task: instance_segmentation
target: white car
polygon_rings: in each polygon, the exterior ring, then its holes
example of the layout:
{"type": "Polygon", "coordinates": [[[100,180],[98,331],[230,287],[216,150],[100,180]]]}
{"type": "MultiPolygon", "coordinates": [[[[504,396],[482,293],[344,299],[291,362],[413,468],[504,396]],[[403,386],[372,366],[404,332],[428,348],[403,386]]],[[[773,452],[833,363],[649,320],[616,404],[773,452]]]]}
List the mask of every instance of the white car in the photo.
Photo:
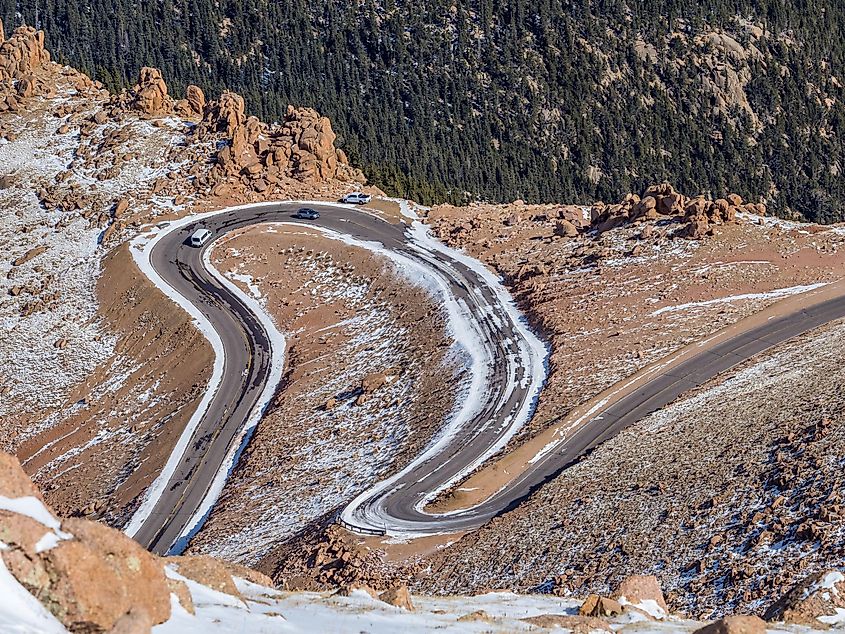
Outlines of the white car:
{"type": "Polygon", "coordinates": [[[200,247],[204,245],[212,236],[212,232],[205,228],[198,228],[190,237],[190,243],[192,247],[200,247]]]}
{"type": "Polygon", "coordinates": [[[366,204],[370,202],[372,197],[367,194],[359,192],[354,192],[346,195],[340,200],[344,203],[351,204],[366,204]]]}

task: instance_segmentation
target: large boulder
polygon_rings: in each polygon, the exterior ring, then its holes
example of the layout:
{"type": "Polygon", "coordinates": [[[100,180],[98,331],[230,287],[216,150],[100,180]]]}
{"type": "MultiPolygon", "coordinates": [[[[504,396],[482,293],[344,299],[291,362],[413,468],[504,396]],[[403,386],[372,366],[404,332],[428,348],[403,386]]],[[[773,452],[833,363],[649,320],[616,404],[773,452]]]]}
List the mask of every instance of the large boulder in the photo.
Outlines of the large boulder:
{"type": "Polygon", "coordinates": [[[186,92],[186,101],[193,112],[201,116],[204,111],[206,103],[205,96],[202,90],[198,86],[192,85],[188,85],[186,92]]]}
{"type": "Polygon", "coordinates": [[[725,617],[696,630],[692,634],[766,634],[766,624],[763,620],[756,616],[736,615],[725,617]]]}
{"type": "Polygon", "coordinates": [[[668,608],[657,578],[652,575],[633,575],[624,579],[611,596],[622,604],[631,604],[642,608],[651,614],[655,606],[664,613],[668,613],[668,608]]]}
{"type": "Polygon", "coordinates": [[[622,613],[624,607],[617,601],[608,597],[604,597],[594,594],[590,594],[585,600],[579,608],[579,615],[583,616],[600,617],[611,617],[622,613]]]}
{"type": "Polygon", "coordinates": [[[14,30],[10,38],[6,40],[0,40],[0,81],[5,82],[25,79],[48,64],[50,60],[49,52],[44,48],[44,33],[28,26],[21,26],[14,30]]]}
{"type": "Polygon", "coordinates": [[[379,599],[393,606],[404,609],[408,611],[414,611],[414,606],[409,592],[406,586],[401,585],[390,588],[380,594],[379,599]]]}
{"type": "Polygon", "coordinates": [[[138,84],[133,89],[133,108],[149,116],[162,116],[170,113],[173,109],[172,101],[168,96],[168,90],[160,71],[150,67],[143,67],[140,72],[138,84]]]}
{"type": "Polygon", "coordinates": [[[122,628],[139,619],[126,616],[133,612],[143,616],[142,621],[157,625],[170,617],[170,593],[161,561],[124,534],[101,524],[79,519],[67,519],[60,522],[45,504],[14,458],[0,453],[0,495],[8,499],[0,513],[0,539],[7,546],[2,552],[3,562],[12,575],[70,630],[77,632],[98,632],[110,630],[120,622],[122,628]]]}

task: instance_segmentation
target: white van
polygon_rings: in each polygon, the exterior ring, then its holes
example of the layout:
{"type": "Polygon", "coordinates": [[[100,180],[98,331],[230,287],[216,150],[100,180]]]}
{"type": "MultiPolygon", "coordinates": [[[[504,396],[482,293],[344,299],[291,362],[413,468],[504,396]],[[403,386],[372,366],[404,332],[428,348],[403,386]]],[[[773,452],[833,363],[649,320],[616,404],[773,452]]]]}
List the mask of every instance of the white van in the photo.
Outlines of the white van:
{"type": "Polygon", "coordinates": [[[198,228],[190,237],[190,242],[191,246],[196,247],[200,247],[204,245],[210,239],[212,235],[211,231],[205,228],[198,228]]]}

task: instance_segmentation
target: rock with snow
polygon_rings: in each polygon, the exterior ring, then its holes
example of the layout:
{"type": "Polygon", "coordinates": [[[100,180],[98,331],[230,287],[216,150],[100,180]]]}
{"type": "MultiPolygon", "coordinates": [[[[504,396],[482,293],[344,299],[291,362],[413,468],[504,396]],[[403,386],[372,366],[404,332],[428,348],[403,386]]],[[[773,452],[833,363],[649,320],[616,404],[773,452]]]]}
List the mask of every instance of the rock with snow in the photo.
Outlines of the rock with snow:
{"type": "Polygon", "coordinates": [[[845,574],[838,570],[832,569],[811,575],[795,586],[766,610],[763,616],[768,622],[781,620],[785,622],[818,627],[822,624],[831,625],[836,624],[845,625],[845,574]]]}
{"type": "Polygon", "coordinates": [[[643,610],[653,616],[665,616],[668,610],[659,582],[654,575],[633,575],[624,579],[611,596],[623,605],[630,604],[643,610]]]}
{"type": "Polygon", "coordinates": [[[522,621],[536,627],[550,630],[555,629],[563,629],[576,634],[592,634],[596,632],[612,632],[614,631],[610,624],[605,620],[597,617],[589,616],[581,616],[554,614],[544,614],[535,616],[523,618],[522,621]]]}
{"type": "Polygon", "coordinates": [[[379,599],[387,604],[409,611],[414,611],[414,605],[407,587],[404,585],[399,585],[390,588],[380,594],[379,599]]]}
{"type": "Polygon", "coordinates": [[[241,595],[237,589],[231,575],[225,565],[212,557],[199,555],[197,556],[185,556],[171,558],[167,560],[176,570],[182,576],[213,589],[240,599],[241,595]]]}

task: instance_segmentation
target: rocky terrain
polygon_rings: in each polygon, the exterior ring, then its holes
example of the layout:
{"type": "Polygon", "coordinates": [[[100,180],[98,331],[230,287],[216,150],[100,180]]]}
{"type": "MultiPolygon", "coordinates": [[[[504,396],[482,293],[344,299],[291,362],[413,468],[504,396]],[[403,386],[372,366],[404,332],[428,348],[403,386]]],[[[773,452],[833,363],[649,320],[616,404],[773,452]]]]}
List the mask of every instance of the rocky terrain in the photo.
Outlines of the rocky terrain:
{"type": "Polygon", "coordinates": [[[519,201],[509,205],[440,206],[422,212],[438,238],[484,261],[501,275],[532,324],[551,344],[550,375],[535,416],[518,440],[523,440],[561,419],[571,409],[617,382],[687,344],[699,340],[795,292],[838,279],[845,259],[843,230],[768,218],[764,205],[744,202],[733,194],[713,200],[700,196],[687,197],[664,183],[613,204],[597,203],[588,207],[560,205],[529,206],[519,201]]]}
{"type": "MultiPolygon", "coordinates": [[[[229,238],[215,251],[215,266],[257,299],[290,339],[283,387],[204,529],[196,536],[187,559],[161,562],[103,524],[121,528],[162,465],[207,384],[211,351],[202,334],[136,269],[128,240],[153,225],[216,206],[272,199],[331,199],[361,184],[362,174],[350,166],[328,119],[308,108],[289,107],[278,124],[247,116],[243,97],[228,91],[209,101],[196,85],[174,100],[159,70],[144,67],[134,87],[115,95],[77,70],[51,62],[41,32],[21,26],[0,43],[0,242],[5,254],[0,264],[0,425],[3,450],[14,453],[44,491],[44,498],[22,479],[12,459],[2,458],[12,484],[0,493],[0,547],[6,572],[40,600],[17,593],[33,611],[34,631],[143,631],[149,627],[194,628],[189,602],[205,627],[226,627],[219,610],[240,619],[248,611],[272,632],[287,610],[295,623],[353,617],[354,627],[380,622],[417,601],[424,616],[400,623],[408,631],[434,621],[457,631],[640,628],[693,631],[703,624],[663,617],[667,609],[702,620],[737,613],[817,626],[841,624],[841,558],[841,324],[835,324],[779,348],[637,424],[537,491],[526,503],[475,532],[412,545],[354,538],[331,524],[335,510],[369,483],[398,467],[436,434],[438,422],[456,398],[442,377],[460,378],[438,310],[428,295],[372,256],[321,237],[263,226],[229,238]],[[498,588],[547,594],[530,600],[476,597],[462,615],[446,599],[410,598],[403,584],[425,592],[480,592],[498,588]],[[320,590],[322,594],[280,594],[231,579],[233,567],[205,557],[208,553],[259,567],[268,578],[236,567],[234,575],[292,590],[320,590]],[[651,574],[649,595],[624,603],[626,578],[651,574]],[[329,589],[343,586],[350,597],[328,597],[329,589]]],[[[610,204],[574,205],[481,204],[416,210],[438,238],[477,257],[501,275],[524,313],[550,344],[550,374],[535,414],[508,449],[534,442],[575,407],[651,363],[783,299],[838,281],[845,264],[845,230],[769,218],[765,204],[731,194],[686,196],[664,182],[610,204]]],[[[703,631],[763,631],[765,624],[751,617],[703,631]]],[[[438,502],[455,501],[457,489],[438,502]]]]}
{"type": "Polygon", "coordinates": [[[412,596],[404,585],[393,585],[380,592],[362,584],[346,584],[335,593],[297,593],[278,591],[267,577],[252,570],[209,557],[195,556],[161,558],[150,554],[122,533],[96,522],[80,519],[60,519],[49,507],[13,457],[0,452],[0,583],[5,601],[0,605],[0,628],[24,634],[83,633],[135,634],[213,631],[290,632],[334,631],[423,632],[435,628],[452,632],[627,632],[631,631],[760,634],[770,631],[797,632],[790,623],[819,628],[840,622],[845,581],[842,574],[832,570],[805,580],[771,607],[770,618],[787,621],[772,630],[757,616],[731,616],[707,625],[668,614],[665,600],[655,577],[634,576],[626,578],[608,595],[591,595],[582,600],[544,595],[531,596],[500,592],[468,597],[412,596]]]}
{"type": "Polygon", "coordinates": [[[654,414],[607,443],[538,492],[523,507],[500,518],[429,561],[430,575],[419,586],[454,592],[483,588],[498,584],[563,593],[604,592],[632,571],[656,574],[666,590],[670,608],[704,618],[736,610],[770,615],[774,598],[803,578],[842,560],[840,506],[843,435],[840,354],[845,328],[838,324],[777,349],[733,373],[727,381],[707,387],[654,414]],[[494,555],[498,564],[483,572],[473,562],[494,555]]]}
{"type": "Polygon", "coordinates": [[[0,264],[1,317],[4,336],[0,351],[0,415],[4,450],[15,451],[61,513],[99,517],[120,527],[160,468],[197,403],[209,375],[210,347],[190,322],[136,268],[126,242],[146,225],[215,206],[270,197],[338,197],[358,176],[335,147],[330,123],[309,109],[292,109],[282,125],[268,126],[245,116],[243,99],[231,92],[207,104],[201,90],[191,90],[186,100],[173,100],[159,72],[142,68],[136,87],[115,96],[77,70],[52,62],[41,32],[21,26],[0,44],[0,157],[2,217],[0,240],[6,254],[0,264]],[[261,170],[244,162],[257,147],[261,170]],[[235,146],[239,157],[232,163],[224,158],[235,146]],[[256,186],[256,175],[267,179],[267,187],[256,186]]]}

